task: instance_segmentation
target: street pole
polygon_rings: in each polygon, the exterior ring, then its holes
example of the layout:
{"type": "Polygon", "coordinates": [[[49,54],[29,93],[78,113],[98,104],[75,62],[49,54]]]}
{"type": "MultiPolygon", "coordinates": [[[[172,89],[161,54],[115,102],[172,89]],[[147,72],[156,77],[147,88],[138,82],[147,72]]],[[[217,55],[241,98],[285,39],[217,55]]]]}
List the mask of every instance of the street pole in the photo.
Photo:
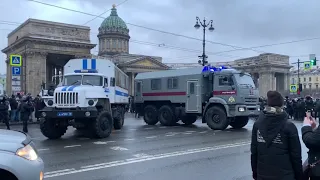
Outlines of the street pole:
{"type": "Polygon", "coordinates": [[[203,28],[203,44],[202,42],[203,48],[203,52],[201,56],[197,56],[202,59],[198,61],[199,64],[203,64],[201,65],[204,66],[208,63],[206,60],[208,57],[205,53],[205,35],[206,29],[210,24],[209,31],[211,31],[211,33],[214,29],[212,24],[213,22],[213,20],[210,20],[207,24],[206,22],[206,18],[205,20],[204,18],[202,23],[199,17],[196,17],[196,24],[193,26],[197,29],[199,29],[201,25],[203,28]]]}

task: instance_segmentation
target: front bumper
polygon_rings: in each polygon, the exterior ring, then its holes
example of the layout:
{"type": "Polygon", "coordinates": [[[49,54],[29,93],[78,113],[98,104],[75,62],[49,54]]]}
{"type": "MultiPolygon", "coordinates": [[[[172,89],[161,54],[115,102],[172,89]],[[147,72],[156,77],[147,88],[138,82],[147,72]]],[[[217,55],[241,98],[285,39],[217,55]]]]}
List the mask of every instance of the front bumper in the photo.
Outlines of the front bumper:
{"type": "Polygon", "coordinates": [[[260,113],[260,106],[258,105],[235,105],[233,109],[234,110],[230,112],[230,114],[232,117],[239,116],[257,117],[258,117],[260,113]]]}
{"type": "Polygon", "coordinates": [[[50,107],[46,107],[40,111],[43,118],[65,119],[86,118],[96,118],[98,115],[98,111],[95,107],[77,108],[60,108],[50,107]]]}

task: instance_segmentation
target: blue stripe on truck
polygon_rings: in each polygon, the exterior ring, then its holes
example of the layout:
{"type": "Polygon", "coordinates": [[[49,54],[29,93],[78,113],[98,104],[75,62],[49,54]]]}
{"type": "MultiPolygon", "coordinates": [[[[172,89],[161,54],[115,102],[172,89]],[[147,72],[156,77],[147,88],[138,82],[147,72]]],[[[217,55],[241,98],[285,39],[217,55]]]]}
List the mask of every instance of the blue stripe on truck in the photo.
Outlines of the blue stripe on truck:
{"type": "Polygon", "coordinates": [[[119,96],[129,97],[127,96],[129,96],[128,93],[123,92],[116,90],[115,89],[115,94],[119,96]]]}

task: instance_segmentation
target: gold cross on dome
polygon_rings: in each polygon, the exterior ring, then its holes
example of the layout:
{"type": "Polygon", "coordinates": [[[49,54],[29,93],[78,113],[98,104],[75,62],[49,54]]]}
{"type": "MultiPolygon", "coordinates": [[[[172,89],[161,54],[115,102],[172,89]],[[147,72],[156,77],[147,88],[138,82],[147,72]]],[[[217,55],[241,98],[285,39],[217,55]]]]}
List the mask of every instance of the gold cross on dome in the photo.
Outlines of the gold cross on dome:
{"type": "Polygon", "coordinates": [[[115,8],[116,6],[117,5],[113,4],[112,7],[115,8]]]}

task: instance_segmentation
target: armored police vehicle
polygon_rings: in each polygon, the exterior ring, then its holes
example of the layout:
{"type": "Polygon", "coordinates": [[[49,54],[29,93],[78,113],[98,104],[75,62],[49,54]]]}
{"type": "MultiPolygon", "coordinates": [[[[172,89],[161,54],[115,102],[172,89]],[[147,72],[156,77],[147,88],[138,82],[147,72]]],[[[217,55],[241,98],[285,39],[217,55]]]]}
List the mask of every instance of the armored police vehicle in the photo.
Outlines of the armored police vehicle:
{"type": "Polygon", "coordinates": [[[136,109],[138,113],[144,116],[144,121],[150,125],[155,125],[159,120],[161,124],[167,126],[173,125],[180,120],[187,125],[192,124],[196,121],[198,116],[202,116],[202,122],[207,124],[211,129],[218,130],[224,130],[230,125],[234,128],[242,128],[247,124],[250,116],[258,116],[260,109],[258,102],[259,95],[251,76],[246,73],[224,67],[216,67],[206,66],[193,68],[141,73],[136,76],[135,81],[135,99],[136,109]]]}
{"type": "Polygon", "coordinates": [[[46,107],[41,111],[44,119],[40,124],[41,132],[50,139],[60,138],[66,131],[68,126],[72,126],[78,129],[90,131],[95,137],[100,138],[108,137],[110,134],[113,127],[116,129],[121,129],[124,123],[125,108],[128,104],[128,76],[118,68],[110,61],[105,59],[71,59],[64,67],[64,75],[60,86],[55,89],[52,99],[45,101],[46,107]],[[87,65],[91,63],[91,68],[87,65]]]}

